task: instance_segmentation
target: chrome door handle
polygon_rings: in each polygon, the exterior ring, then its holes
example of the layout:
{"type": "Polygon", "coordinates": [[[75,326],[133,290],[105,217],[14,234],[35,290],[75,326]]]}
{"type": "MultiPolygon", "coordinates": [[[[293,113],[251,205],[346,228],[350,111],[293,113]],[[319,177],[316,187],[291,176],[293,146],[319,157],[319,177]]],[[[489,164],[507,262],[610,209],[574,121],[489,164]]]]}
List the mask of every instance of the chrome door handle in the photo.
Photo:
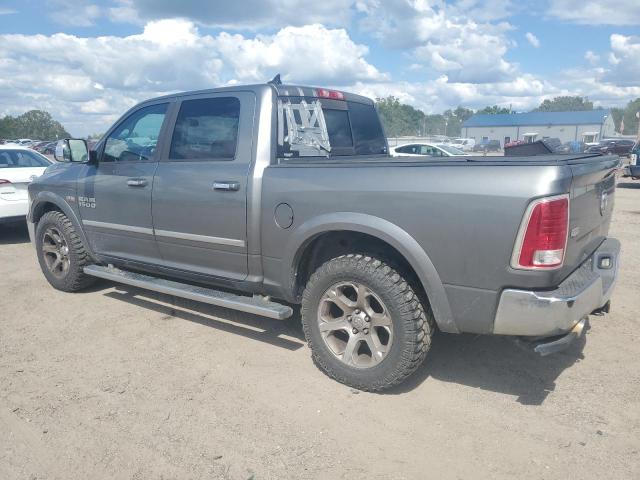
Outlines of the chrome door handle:
{"type": "Polygon", "coordinates": [[[215,190],[228,191],[238,191],[240,187],[240,183],[238,182],[230,181],[232,182],[224,181],[215,181],[213,184],[213,189],[215,190]]]}
{"type": "Polygon", "coordinates": [[[146,186],[148,182],[144,179],[128,179],[126,184],[130,187],[142,187],[146,186]]]}

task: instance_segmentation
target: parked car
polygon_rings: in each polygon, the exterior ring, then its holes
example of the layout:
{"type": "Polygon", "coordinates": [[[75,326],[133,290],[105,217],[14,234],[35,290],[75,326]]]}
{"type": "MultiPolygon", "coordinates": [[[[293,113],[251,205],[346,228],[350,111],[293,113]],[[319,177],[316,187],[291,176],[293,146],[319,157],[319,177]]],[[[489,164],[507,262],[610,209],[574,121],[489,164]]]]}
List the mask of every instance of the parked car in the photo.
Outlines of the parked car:
{"type": "Polygon", "coordinates": [[[138,104],[117,121],[91,151],[84,140],[70,139],[59,142],[55,153],[60,161],[28,187],[31,204],[28,226],[43,274],[53,287],[66,292],[85,289],[95,277],[281,320],[294,312],[289,304],[301,304],[302,326],[316,364],[333,379],[363,390],[383,390],[404,381],[424,361],[436,327],[445,332],[528,336],[538,353],[547,354],[561,349],[583,332],[590,312],[606,312],[617,274],[619,243],[607,237],[612,215],[618,157],[573,155],[500,158],[429,162],[417,157],[392,158],[372,99],[329,89],[284,85],[274,81],[264,85],[238,86],[161,97],[138,104]]]}
{"type": "Polygon", "coordinates": [[[471,138],[456,138],[451,142],[451,146],[452,146],[466,152],[469,151],[473,151],[473,147],[476,145],[475,139],[471,138]]]}
{"type": "Polygon", "coordinates": [[[0,224],[15,221],[24,221],[28,210],[28,203],[27,186],[34,179],[41,175],[52,162],[45,157],[27,148],[13,145],[0,145],[0,224]]]}
{"type": "Polygon", "coordinates": [[[630,177],[635,180],[640,179],[640,140],[634,144],[629,156],[630,158],[629,164],[623,167],[622,174],[623,177],[630,177]]]}
{"type": "Polygon", "coordinates": [[[45,155],[54,155],[57,142],[53,141],[55,142],[50,142],[46,143],[38,148],[39,149],[36,150],[45,155]]]}
{"type": "Polygon", "coordinates": [[[475,152],[499,152],[502,150],[500,140],[483,140],[478,144],[474,145],[472,150],[475,152]]]}
{"type": "Polygon", "coordinates": [[[463,151],[458,149],[450,145],[440,144],[414,143],[391,148],[390,151],[392,156],[398,157],[403,156],[411,156],[420,155],[434,157],[466,156],[467,154],[463,151]]]}
{"type": "Polygon", "coordinates": [[[621,156],[626,156],[630,154],[635,142],[629,139],[608,139],[600,142],[597,145],[589,147],[586,151],[589,153],[613,154],[621,156]]]}
{"type": "Polygon", "coordinates": [[[578,141],[570,141],[565,143],[558,147],[556,151],[559,153],[581,153],[585,151],[585,146],[584,142],[578,141]]]}

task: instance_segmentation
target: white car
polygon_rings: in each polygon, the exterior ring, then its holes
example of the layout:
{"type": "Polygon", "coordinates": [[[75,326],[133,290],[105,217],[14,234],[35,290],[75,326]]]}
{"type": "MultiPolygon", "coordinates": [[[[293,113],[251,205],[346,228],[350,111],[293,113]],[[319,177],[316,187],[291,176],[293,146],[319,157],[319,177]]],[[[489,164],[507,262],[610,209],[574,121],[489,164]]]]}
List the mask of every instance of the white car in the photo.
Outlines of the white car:
{"type": "Polygon", "coordinates": [[[0,145],[0,223],[4,223],[24,219],[28,210],[28,194],[27,190],[28,184],[43,173],[46,168],[52,164],[46,157],[28,148],[15,145],[0,145]]]}
{"type": "Polygon", "coordinates": [[[466,151],[472,151],[474,146],[475,146],[475,139],[469,138],[457,138],[452,141],[450,145],[461,150],[466,151]]]}
{"type": "Polygon", "coordinates": [[[391,155],[396,157],[407,156],[421,156],[440,157],[463,156],[467,156],[466,153],[450,145],[440,144],[414,143],[390,148],[391,155]]]}

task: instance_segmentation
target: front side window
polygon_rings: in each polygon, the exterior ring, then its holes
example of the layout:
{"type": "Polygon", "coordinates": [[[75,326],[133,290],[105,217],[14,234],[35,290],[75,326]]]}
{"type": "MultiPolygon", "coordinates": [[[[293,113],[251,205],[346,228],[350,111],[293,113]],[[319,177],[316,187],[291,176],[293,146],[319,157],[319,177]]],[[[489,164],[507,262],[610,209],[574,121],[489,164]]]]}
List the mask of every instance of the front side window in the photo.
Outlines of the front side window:
{"type": "Polygon", "coordinates": [[[106,141],[102,161],[110,162],[141,161],[153,160],[155,155],[158,140],[168,105],[165,103],[141,108],[129,116],[110,134],[106,141]]]}
{"type": "Polygon", "coordinates": [[[235,157],[240,113],[240,100],[235,97],[225,97],[188,100],[182,102],[173,134],[169,158],[173,160],[190,160],[213,159],[231,160],[235,157]]]}

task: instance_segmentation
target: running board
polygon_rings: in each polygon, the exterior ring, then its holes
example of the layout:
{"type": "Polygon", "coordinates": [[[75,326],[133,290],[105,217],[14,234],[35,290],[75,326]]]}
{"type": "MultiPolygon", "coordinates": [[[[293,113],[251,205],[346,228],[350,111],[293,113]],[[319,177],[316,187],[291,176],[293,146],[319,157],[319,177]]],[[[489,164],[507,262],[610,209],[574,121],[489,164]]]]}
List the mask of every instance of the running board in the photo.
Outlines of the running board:
{"type": "Polygon", "coordinates": [[[177,297],[183,298],[244,312],[280,320],[286,319],[292,315],[293,311],[291,307],[257,297],[249,297],[173,281],[142,274],[122,270],[112,267],[92,265],[84,267],[85,274],[140,288],[154,291],[177,297]]]}

